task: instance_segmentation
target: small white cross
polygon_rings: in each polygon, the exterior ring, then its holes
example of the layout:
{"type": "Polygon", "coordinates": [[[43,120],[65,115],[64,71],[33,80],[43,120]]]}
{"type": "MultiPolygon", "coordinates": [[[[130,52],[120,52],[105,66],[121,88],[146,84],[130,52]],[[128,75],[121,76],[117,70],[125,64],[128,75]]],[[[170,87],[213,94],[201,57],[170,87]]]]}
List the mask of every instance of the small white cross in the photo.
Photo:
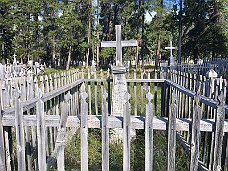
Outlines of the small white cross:
{"type": "Polygon", "coordinates": [[[16,56],[17,56],[14,52],[13,58],[14,56],[14,63],[16,63],[16,56]]]}
{"type": "Polygon", "coordinates": [[[165,47],[165,49],[170,49],[170,57],[173,57],[172,51],[173,49],[177,49],[177,47],[173,47],[172,45],[172,41],[170,41],[170,47],[165,47]]]}

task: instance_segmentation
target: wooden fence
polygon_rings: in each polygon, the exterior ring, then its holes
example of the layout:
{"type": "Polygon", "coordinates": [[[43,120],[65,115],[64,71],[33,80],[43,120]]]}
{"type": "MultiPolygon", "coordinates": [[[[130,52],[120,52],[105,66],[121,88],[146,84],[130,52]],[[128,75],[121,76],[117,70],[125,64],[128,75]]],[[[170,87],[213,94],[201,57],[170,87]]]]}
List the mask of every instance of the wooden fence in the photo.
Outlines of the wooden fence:
{"type": "MultiPolygon", "coordinates": [[[[1,156],[0,161],[2,170],[46,170],[52,161],[62,155],[61,149],[63,145],[66,120],[67,116],[75,115],[74,116],[79,115],[79,88],[83,81],[80,77],[81,77],[78,71],[72,71],[59,74],[42,76],[38,78],[31,75],[6,79],[1,81],[0,88],[1,106],[0,135],[1,139],[0,143],[1,151],[1,156]],[[45,159],[48,155],[48,160],[45,159]]],[[[64,159],[60,158],[61,162],[64,159]]]]}
{"type": "Polygon", "coordinates": [[[102,170],[109,171],[109,131],[113,128],[123,128],[123,170],[130,170],[130,154],[131,144],[130,129],[143,129],[145,132],[145,170],[153,170],[153,130],[167,130],[168,153],[167,170],[174,171],[175,167],[176,140],[177,139],[190,157],[189,170],[222,170],[226,171],[228,168],[228,147],[227,134],[228,132],[227,107],[224,102],[226,91],[225,92],[226,85],[225,80],[219,82],[213,91],[209,91],[220,100],[204,94],[207,89],[205,81],[201,82],[196,79],[189,79],[193,82],[177,73],[167,73],[172,79],[157,79],[157,73],[153,74],[153,80],[150,72],[145,73],[141,73],[141,78],[136,77],[136,71],[132,76],[128,75],[127,80],[129,93],[124,104],[124,112],[123,117],[117,117],[110,115],[112,78],[109,72],[98,74],[101,76],[98,80],[96,73],[92,79],[89,71],[87,77],[83,72],[73,71],[64,74],[37,78],[32,77],[28,78],[19,77],[2,81],[0,86],[2,114],[0,120],[0,166],[2,170],[45,170],[50,168],[57,160],[57,170],[64,170],[64,147],[65,141],[73,135],[77,129],[80,129],[81,153],[81,170],[88,170],[88,128],[102,129],[102,170]],[[161,107],[158,109],[159,103],[161,107]]]}
{"type": "MultiPolygon", "coordinates": [[[[204,76],[206,76],[210,69],[212,69],[217,73],[219,77],[221,76],[224,78],[228,78],[228,63],[226,58],[224,59],[217,58],[213,59],[206,59],[208,58],[201,60],[204,62],[201,64],[183,64],[172,66],[172,70],[174,70],[182,72],[194,74],[198,74],[204,76]]],[[[165,67],[161,67],[166,71],[171,68],[169,66],[165,67]]]]}

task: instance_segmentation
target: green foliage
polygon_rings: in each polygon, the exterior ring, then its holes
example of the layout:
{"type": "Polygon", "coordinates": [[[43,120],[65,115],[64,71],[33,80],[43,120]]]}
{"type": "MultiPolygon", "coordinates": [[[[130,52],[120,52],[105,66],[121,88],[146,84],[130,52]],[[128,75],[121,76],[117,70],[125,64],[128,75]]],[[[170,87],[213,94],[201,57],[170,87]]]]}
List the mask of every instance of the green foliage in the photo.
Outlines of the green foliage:
{"type": "MultiPolygon", "coordinates": [[[[155,59],[161,54],[161,59],[168,59],[169,53],[164,47],[168,45],[171,35],[174,45],[177,45],[178,33],[178,27],[181,22],[183,26],[182,49],[182,58],[190,57],[195,58],[202,57],[225,57],[228,52],[228,35],[227,26],[228,18],[227,7],[228,1],[221,0],[215,1],[211,0],[207,1],[199,1],[185,0],[183,7],[183,15],[181,21],[179,11],[179,1],[135,0],[137,1],[125,0],[115,0],[109,1],[105,0],[97,1],[97,4],[92,3],[92,0],[66,0],[62,1],[49,0],[45,1],[31,0],[20,0],[16,1],[10,0],[2,0],[0,3],[0,45],[2,50],[1,57],[11,59],[13,54],[16,54],[18,59],[43,61],[54,64],[57,59],[60,61],[60,65],[65,65],[70,49],[72,52],[70,57],[72,61],[85,61],[85,54],[88,53],[89,63],[92,59],[96,60],[96,56],[100,57],[104,65],[110,59],[112,63],[115,58],[115,48],[99,48],[100,41],[115,40],[115,25],[118,24],[122,25],[122,37],[124,40],[131,39],[137,39],[139,43],[138,53],[135,48],[124,48],[123,55],[124,60],[134,60],[137,52],[140,59],[155,59]],[[150,13],[152,16],[152,20],[146,22],[145,19],[150,13]]],[[[174,56],[176,56],[177,51],[174,51],[174,56]]]]}
{"type": "Polygon", "coordinates": [[[194,57],[194,59],[200,57],[200,58],[213,56],[219,57],[223,57],[227,55],[227,42],[228,40],[225,34],[227,26],[224,21],[224,15],[226,14],[226,10],[225,5],[227,5],[227,1],[208,1],[198,2],[189,0],[185,0],[184,16],[183,23],[184,27],[183,40],[183,52],[185,56],[190,55],[194,57]]]}

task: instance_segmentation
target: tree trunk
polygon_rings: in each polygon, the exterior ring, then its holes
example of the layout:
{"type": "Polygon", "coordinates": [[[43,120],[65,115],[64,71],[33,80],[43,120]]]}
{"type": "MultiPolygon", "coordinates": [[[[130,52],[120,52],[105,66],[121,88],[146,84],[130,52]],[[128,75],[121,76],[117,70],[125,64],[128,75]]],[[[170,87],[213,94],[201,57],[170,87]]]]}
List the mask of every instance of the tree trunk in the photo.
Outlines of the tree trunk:
{"type": "Polygon", "coordinates": [[[53,39],[52,53],[52,62],[51,66],[54,67],[56,67],[56,59],[55,61],[56,56],[55,45],[55,43],[53,39]]]}
{"type": "Polygon", "coordinates": [[[159,33],[158,37],[157,46],[157,51],[155,63],[155,69],[159,68],[158,67],[158,63],[160,59],[161,60],[160,50],[161,42],[161,36],[159,33]]]}
{"type": "Polygon", "coordinates": [[[72,49],[72,45],[70,45],[68,53],[68,58],[66,68],[66,70],[69,70],[70,66],[71,59],[72,49]]]}
{"type": "MultiPolygon", "coordinates": [[[[97,67],[99,67],[99,51],[100,47],[99,34],[99,14],[97,17],[97,43],[96,52],[97,50],[96,55],[97,67]]],[[[97,6],[99,6],[99,1],[96,2],[98,3],[97,6]]]]}
{"type": "Polygon", "coordinates": [[[144,11],[145,13],[144,8],[144,0],[142,0],[143,11],[142,14],[142,33],[141,37],[142,41],[141,44],[142,42],[141,47],[141,54],[142,66],[142,70],[144,70],[144,17],[145,19],[144,11]]]}
{"type": "Polygon", "coordinates": [[[91,15],[89,15],[88,20],[88,36],[87,34],[88,40],[88,46],[86,56],[86,69],[88,69],[89,61],[90,50],[90,46],[91,32],[91,15]]]}
{"type": "Polygon", "coordinates": [[[135,47],[137,48],[136,50],[136,54],[135,61],[136,69],[137,71],[138,63],[138,58],[139,50],[139,46],[135,47]]]}
{"type": "Polygon", "coordinates": [[[179,28],[178,43],[178,64],[181,64],[181,49],[182,35],[182,0],[180,0],[180,5],[179,20],[179,28]]]}
{"type": "Polygon", "coordinates": [[[99,61],[100,63],[99,58],[99,50],[100,46],[99,39],[99,33],[97,33],[98,40],[97,47],[96,60],[97,58],[97,67],[99,67],[99,61]]]}

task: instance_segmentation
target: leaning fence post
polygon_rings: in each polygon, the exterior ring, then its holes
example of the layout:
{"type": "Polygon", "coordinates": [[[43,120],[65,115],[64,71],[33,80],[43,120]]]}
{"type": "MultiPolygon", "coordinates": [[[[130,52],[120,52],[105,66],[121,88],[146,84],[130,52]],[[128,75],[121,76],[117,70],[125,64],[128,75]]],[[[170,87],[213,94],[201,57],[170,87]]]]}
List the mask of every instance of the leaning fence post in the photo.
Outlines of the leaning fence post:
{"type": "Polygon", "coordinates": [[[15,124],[16,132],[17,150],[17,154],[18,166],[18,170],[26,170],[25,155],[25,144],[24,135],[23,118],[23,109],[22,107],[20,98],[21,94],[18,87],[17,83],[15,83],[15,103],[14,101],[15,107],[15,124]]]}
{"type": "Polygon", "coordinates": [[[72,96],[71,95],[69,91],[65,97],[65,103],[62,103],[61,106],[61,116],[60,125],[58,129],[58,135],[56,139],[57,157],[57,163],[58,171],[63,171],[65,169],[64,166],[64,142],[65,144],[64,138],[66,130],[66,124],[69,111],[70,108],[69,101],[70,100],[72,96]]]}
{"type": "Polygon", "coordinates": [[[109,137],[108,120],[108,104],[106,100],[108,96],[108,95],[104,88],[103,87],[102,104],[102,171],[109,171],[109,137]]]}
{"type": "Polygon", "coordinates": [[[176,123],[177,105],[177,96],[175,91],[173,88],[172,93],[172,101],[170,107],[169,113],[168,130],[168,164],[167,171],[175,171],[175,158],[176,140],[176,123]]]}
{"type": "Polygon", "coordinates": [[[38,92],[37,98],[38,96],[38,101],[36,103],[36,108],[37,126],[37,132],[38,150],[38,167],[40,171],[42,170],[46,170],[46,145],[45,141],[46,137],[44,114],[44,103],[41,98],[42,98],[43,94],[41,90],[40,89],[36,91],[38,92]]]}
{"type": "Polygon", "coordinates": [[[193,171],[198,171],[198,164],[199,156],[200,138],[200,129],[201,111],[201,107],[199,106],[199,102],[200,96],[199,98],[200,90],[200,86],[198,86],[197,94],[196,95],[194,99],[194,106],[192,119],[191,142],[191,157],[190,170],[193,171]]]}
{"type": "Polygon", "coordinates": [[[87,99],[88,95],[85,90],[85,84],[83,83],[80,88],[81,106],[81,129],[80,127],[81,133],[81,170],[84,171],[88,171],[88,103],[86,101],[86,97],[87,99]]]}
{"type": "Polygon", "coordinates": [[[147,94],[146,95],[146,99],[147,97],[148,103],[146,105],[146,109],[145,126],[145,170],[148,171],[152,171],[153,169],[153,113],[154,113],[151,101],[153,99],[153,95],[152,95],[149,90],[147,94]]]}
{"type": "Polygon", "coordinates": [[[222,170],[221,163],[222,146],[223,138],[224,129],[225,111],[225,107],[224,109],[225,101],[225,97],[223,92],[221,90],[221,94],[218,97],[219,105],[218,105],[215,119],[215,123],[214,146],[213,161],[213,171],[218,171],[222,170]]]}

